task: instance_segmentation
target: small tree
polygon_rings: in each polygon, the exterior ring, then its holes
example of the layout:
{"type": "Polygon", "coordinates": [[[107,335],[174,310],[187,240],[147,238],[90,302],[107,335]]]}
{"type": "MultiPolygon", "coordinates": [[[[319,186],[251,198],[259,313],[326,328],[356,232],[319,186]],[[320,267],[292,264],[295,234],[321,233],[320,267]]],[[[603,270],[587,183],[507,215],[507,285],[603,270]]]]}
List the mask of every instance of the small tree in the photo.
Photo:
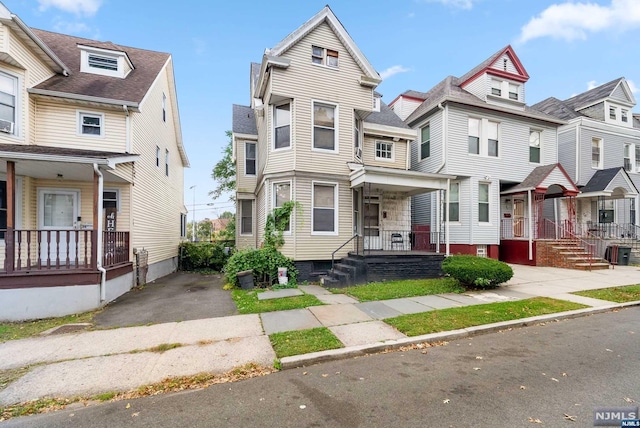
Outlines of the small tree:
{"type": "MultiPolygon", "coordinates": [[[[234,191],[236,186],[236,170],[232,155],[232,131],[226,131],[225,133],[228,138],[228,141],[222,152],[224,156],[214,165],[211,176],[217,183],[217,187],[208,193],[214,200],[219,198],[222,193],[234,191]]],[[[233,201],[235,196],[230,196],[233,201]]]]}

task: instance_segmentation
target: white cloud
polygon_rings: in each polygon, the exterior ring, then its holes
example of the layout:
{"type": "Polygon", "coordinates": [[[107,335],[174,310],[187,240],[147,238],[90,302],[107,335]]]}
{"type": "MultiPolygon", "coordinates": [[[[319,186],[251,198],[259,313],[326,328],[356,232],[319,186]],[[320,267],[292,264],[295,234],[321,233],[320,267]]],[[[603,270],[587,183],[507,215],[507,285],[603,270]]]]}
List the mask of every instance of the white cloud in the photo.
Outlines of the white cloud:
{"type": "Polygon", "coordinates": [[[45,11],[50,8],[56,8],[66,12],[73,13],[77,15],[92,16],[98,11],[102,4],[103,0],[38,0],[40,10],[45,11]]]}
{"type": "Polygon", "coordinates": [[[600,85],[594,80],[590,80],[592,81],[587,82],[587,90],[590,90],[595,88],[600,85]]]}
{"type": "Polygon", "coordinates": [[[465,10],[469,10],[473,8],[473,3],[478,0],[424,0],[430,2],[435,2],[443,4],[443,5],[465,10]]]}
{"type": "Polygon", "coordinates": [[[570,41],[578,39],[586,39],[589,33],[594,33],[609,29],[622,29],[640,27],[640,3],[636,0],[611,0],[611,5],[603,5],[587,2],[568,2],[552,5],[530,20],[527,24],[522,27],[519,41],[524,43],[529,40],[542,37],[550,37],[570,41]]]}
{"type": "Polygon", "coordinates": [[[388,68],[384,70],[380,73],[380,75],[382,79],[386,79],[396,74],[402,73],[410,71],[410,69],[402,66],[400,65],[395,65],[393,66],[388,68]]]}
{"type": "Polygon", "coordinates": [[[626,80],[627,84],[628,84],[630,89],[632,92],[633,93],[637,93],[639,89],[635,84],[634,82],[630,80],[626,80]]]}
{"type": "Polygon", "coordinates": [[[61,33],[66,34],[72,34],[70,35],[76,34],[87,33],[92,30],[84,23],[80,22],[70,22],[59,20],[54,23],[54,30],[61,33]]]}

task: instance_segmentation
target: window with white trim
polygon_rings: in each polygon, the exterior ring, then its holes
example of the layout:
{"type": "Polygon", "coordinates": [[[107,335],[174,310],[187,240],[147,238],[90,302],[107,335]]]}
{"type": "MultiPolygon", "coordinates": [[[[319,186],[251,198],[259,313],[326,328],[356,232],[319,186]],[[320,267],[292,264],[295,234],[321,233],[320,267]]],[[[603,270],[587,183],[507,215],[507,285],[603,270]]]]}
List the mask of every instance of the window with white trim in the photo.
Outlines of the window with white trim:
{"type": "Polygon", "coordinates": [[[156,167],[159,167],[160,163],[160,150],[159,146],[156,146],[156,167]]]}
{"type": "Polygon", "coordinates": [[[480,120],[476,118],[468,118],[468,153],[473,154],[480,154],[480,120]]]}
{"type": "Polygon", "coordinates": [[[609,110],[609,118],[613,120],[617,120],[617,108],[615,107],[611,107],[610,105],[609,110]]]}
{"type": "MultiPolygon", "coordinates": [[[[291,201],[291,182],[281,182],[279,183],[273,183],[273,204],[274,208],[278,208],[282,207],[285,202],[291,201]]],[[[288,222],[284,231],[289,233],[290,229],[290,222],[288,222]]]]}
{"type": "Polygon", "coordinates": [[[16,123],[18,88],[18,78],[2,72],[0,72],[0,132],[11,134],[16,134],[16,123]]]}
{"type": "Polygon", "coordinates": [[[327,183],[314,183],[312,185],[312,232],[318,234],[333,234],[337,233],[337,210],[338,206],[337,195],[337,184],[327,183]]]}
{"type": "Polygon", "coordinates": [[[376,160],[393,160],[393,143],[390,142],[376,141],[375,156],[376,160]]]}
{"type": "Polygon", "coordinates": [[[430,157],[430,124],[428,124],[421,128],[420,160],[430,157]]]}
{"type": "Polygon", "coordinates": [[[602,169],[602,139],[594,137],[592,139],[592,168],[598,169],[602,169]]]}
{"type": "Polygon", "coordinates": [[[104,115],[100,113],[96,113],[78,112],[79,127],[78,131],[80,135],[99,136],[103,136],[104,132],[103,127],[104,115]]]}
{"type": "Polygon", "coordinates": [[[509,83],[509,90],[508,95],[509,99],[518,101],[517,100],[519,99],[519,94],[518,96],[519,89],[518,85],[512,84],[514,83],[509,83]]]}
{"type": "Polygon", "coordinates": [[[337,151],[336,144],[337,116],[337,105],[319,102],[313,102],[313,148],[316,149],[331,151],[337,151]]]}
{"type": "Polygon", "coordinates": [[[245,175],[252,176],[256,176],[256,153],[257,147],[256,143],[252,142],[245,142],[245,175]]]}
{"type": "Polygon", "coordinates": [[[640,144],[635,144],[635,170],[640,173],[640,144]]]}
{"type": "Polygon", "coordinates": [[[499,157],[499,124],[496,122],[488,121],[487,124],[488,129],[487,142],[488,146],[487,151],[488,156],[495,157],[499,157]]]}
{"type": "Polygon", "coordinates": [[[529,145],[529,162],[534,163],[540,163],[540,152],[541,132],[536,130],[530,130],[529,145]]]}
{"type": "Polygon", "coordinates": [[[166,122],[166,104],[167,98],[165,93],[163,91],[162,98],[162,118],[163,122],[166,122]]]}
{"type": "Polygon", "coordinates": [[[103,191],[103,209],[110,208],[115,208],[119,212],[119,191],[116,189],[110,190],[112,189],[107,189],[103,191]]]}
{"type": "Polygon", "coordinates": [[[252,229],[253,223],[253,200],[240,200],[240,231],[241,235],[252,235],[253,233],[252,229]]]}
{"type": "Polygon", "coordinates": [[[460,184],[459,182],[450,182],[449,207],[449,222],[460,222],[460,206],[459,202],[460,184]]]}
{"type": "Polygon", "coordinates": [[[0,183],[0,239],[5,239],[5,231],[7,228],[7,203],[8,205],[7,198],[7,189],[6,191],[7,182],[3,179],[0,183]]]}
{"type": "Polygon", "coordinates": [[[104,70],[114,71],[118,71],[118,59],[119,58],[105,55],[100,55],[92,53],[87,54],[87,62],[89,67],[104,70]]]}
{"type": "Polygon", "coordinates": [[[336,68],[338,67],[338,51],[324,48],[317,46],[312,46],[312,63],[320,65],[325,65],[329,67],[336,68]]]}
{"type": "Polygon", "coordinates": [[[273,135],[274,143],[274,149],[290,148],[291,144],[290,128],[291,120],[290,103],[273,106],[273,115],[274,131],[273,135]]]}
{"type": "Polygon", "coordinates": [[[181,212],[180,217],[180,238],[184,239],[185,237],[186,239],[187,232],[186,234],[187,228],[187,214],[181,212]]]}
{"type": "Polygon", "coordinates": [[[624,144],[623,155],[623,163],[624,169],[628,172],[633,172],[634,164],[633,166],[632,155],[632,145],[630,144],[624,144]]]}
{"type": "Polygon", "coordinates": [[[357,159],[361,160],[362,156],[361,141],[361,132],[360,130],[361,126],[361,122],[356,115],[354,111],[354,154],[357,159]]]}
{"type": "Polygon", "coordinates": [[[501,91],[502,82],[498,80],[492,78],[491,83],[491,94],[497,96],[502,96],[502,89],[501,91]]]}
{"type": "Polygon", "coordinates": [[[628,110],[622,109],[621,112],[621,121],[627,123],[628,121],[628,110]]]}
{"type": "Polygon", "coordinates": [[[516,83],[498,79],[496,78],[491,78],[490,82],[489,93],[492,97],[497,97],[514,101],[519,101],[519,97],[520,85],[516,83]]]}
{"type": "Polygon", "coordinates": [[[481,223],[488,223],[490,220],[490,201],[489,196],[490,183],[478,183],[478,221],[481,223]]]}
{"type": "Polygon", "coordinates": [[[167,148],[165,151],[165,175],[168,176],[169,176],[169,151],[167,148]]]}

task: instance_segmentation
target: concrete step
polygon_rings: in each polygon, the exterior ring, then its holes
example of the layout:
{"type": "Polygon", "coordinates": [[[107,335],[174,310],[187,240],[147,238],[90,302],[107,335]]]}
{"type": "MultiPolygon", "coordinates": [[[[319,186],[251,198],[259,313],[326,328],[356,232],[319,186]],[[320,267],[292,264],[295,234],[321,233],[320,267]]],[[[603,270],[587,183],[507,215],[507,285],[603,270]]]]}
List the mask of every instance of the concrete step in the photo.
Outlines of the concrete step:
{"type": "Polygon", "coordinates": [[[334,271],[342,272],[348,275],[352,278],[354,278],[356,274],[357,269],[356,266],[343,263],[336,263],[334,267],[334,271]]]}
{"type": "Polygon", "coordinates": [[[339,286],[339,281],[329,276],[324,276],[320,278],[320,283],[324,286],[330,288],[340,287],[339,286]]]}
{"type": "Polygon", "coordinates": [[[581,270],[608,270],[610,266],[609,263],[605,262],[592,262],[591,264],[589,263],[577,263],[575,264],[575,268],[581,270]]]}

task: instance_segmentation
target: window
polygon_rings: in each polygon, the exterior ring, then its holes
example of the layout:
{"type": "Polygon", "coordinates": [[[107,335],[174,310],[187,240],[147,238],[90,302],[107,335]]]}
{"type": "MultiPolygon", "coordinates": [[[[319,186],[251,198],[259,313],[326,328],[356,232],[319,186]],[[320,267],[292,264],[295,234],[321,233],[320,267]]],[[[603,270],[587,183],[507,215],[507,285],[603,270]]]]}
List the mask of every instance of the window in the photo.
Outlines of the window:
{"type": "Polygon", "coordinates": [[[286,148],[290,147],[290,104],[288,103],[274,107],[274,149],[286,148]]]}
{"type": "Polygon", "coordinates": [[[617,119],[616,108],[614,107],[609,107],[609,115],[610,119],[615,120],[617,119]]]}
{"type": "Polygon", "coordinates": [[[381,160],[393,160],[393,143],[378,141],[376,141],[376,150],[375,155],[376,159],[381,160]]]}
{"type": "Polygon", "coordinates": [[[498,80],[492,78],[491,83],[491,93],[492,95],[501,96],[502,94],[501,85],[502,87],[502,82],[498,80]]]}
{"type": "Polygon", "coordinates": [[[333,184],[325,184],[313,183],[312,210],[312,231],[320,234],[325,233],[333,234],[337,232],[336,226],[337,200],[336,196],[337,190],[337,185],[333,184]]]}
{"type": "Polygon", "coordinates": [[[456,182],[452,182],[450,185],[449,206],[449,221],[456,222],[460,221],[459,212],[460,214],[459,203],[459,196],[460,184],[456,182]]]}
{"type": "Polygon", "coordinates": [[[354,119],[354,151],[355,157],[360,160],[362,156],[362,152],[360,138],[361,131],[360,133],[361,122],[356,116],[354,119]]]}
{"type": "Polygon", "coordinates": [[[0,239],[5,239],[5,231],[7,227],[7,202],[6,181],[0,181],[0,239]]]}
{"type": "Polygon", "coordinates": [[[337,106],[313,102],[313,122],[314,126],[313,131],[313,148],[323,150],[336,151],[336,120],[337,106]]]}
{"type": "Polygon", "coordinates": [[[510,100],[517,100],[519,99],[518,94],[518,86],[514,84],[510,83],[509,84],[509,93],[508,95],[510,100]]]}
{"type": "Polygon", "coordinates": [[[169,176],[169,151],[167,148],[165,151],[165,175],[168,176],[169,176]]]}
{"type": "Polygon", "coordinates": [[[627,123],[628,121],[628,110],[622,109],[621,112],[621,121],[627,123]]]}
{"type": "Polygon", "coordinates": [[[489,223],[489,204],[490,206],[489,197],[489,183],[479,183],[478,192],[478,222],[489,223]]]}
{"type": "Polygon", "coordinates": [[[186,237],[187,223],[187,216],[185,213],[181,213],[180,216],[180,238],[184,238],[186,237]]]}
{"type": "Polygon", "coordinates": [[[103,130],[102,126],[103,122],[103,115],[101,114],[79,112],[79,134],[84,135],[103,136],[103,130]]]}
{"type": "Polygon", "coordinates": [[[636,224],[636,201],[635,199],[631,199],[630,202],[630,213],[629,211],[630,217],[630,223],[634,225],[636,224]]]}
{"type": "Polygon", "coordinates": [[[320,47],[316,46],[312,46],[312,63],[321,65],[325,65],[330,67],[337,68],[338,66],[338,52],[334,50],[327,49],[320,47]]]}
{"type": "Polygon", "coordinates": [[[256,143],[249,142],[245,142],[245,175],[249,175],[256,176],[256,143]]]}
{"type": "Polygon", "coordinates": [[[624,154],[623,163],[624,169],[628,172],[632,172],[633,170],[633,165],[631,157],[632,152],[631,149],[631,144],[625,144],[624,147],[624,154]]]}
{"type": "Polygon", "coordinates": [[[160,150],[159,146],[156,146],[156,166],[159,167],[160,163],[160,150]]]}
{"type": "Polygon", "coordinates": [[[240,229],[241,235],[252,235],[252,225],[253,221],[252,212],[253,203],[252,200],[240,200],[240,229]]]}
{"type": "Polygon", "coordinates": [[[480,120],[475,118],[469,118],[468,123],[468,131],[469,135],[468,140],[468,152],[471,154],[480,154],[480,120]]]}
{"type": "Polygon", "coordinates": [[[602,139],[598,138],[592,138],[592,168],[601,169],[602,167],[602,139]]]}
{"type": "Polygon", "coordinates": [[[488,155],[494,157],[498,157],[499,153],[499,138],[498,140],[499,125],[498,123],[489,121],[488,124],[488,155]]]}
{"type": "Polygon", "coordinates": [[[166,96],[164,92],[162,95],[162,118],[163,122],[166,122],[166,96]]]}
{"type": "Polygon", "coordinates": [[[4,73],[0,72],[0,132],[11,134],[14,134],[16,118],[16,101],[18,92],[17,85],[17,78],[11,76],[4,73]]]}
{"type": "MultiPolygon", "coordinates": [[[[274,208],[282,207],[284,203],[291,200],[291,184],[288,182],[284,183],[273,183],[273,204],[274,208]]],[[[288,223],[284,231],[289,233],[290,229],[290,224],[288,223]]]]}
{"type": "Polygon", "coordinates": [[[599,197],[598,206],[598,215],[599,223],[613,223],[615,215],[615,201],[611,199],[606,199],[602,197],[599,197]]]}
{"type": "Polygon", "coordinates": [[[94,54],[88,54],[87,60],[89,67],[112,71],[118,71],[118,58],[106,56],[94,54]]]}
{"type": "Polygon", "coordinates": [[[636,144],[635,147],[635,166],[636,172],[640,172],[640,144],[636,144]]]}
{"type": "Polygon", "coordinates": [[[110,208],[114,208],[118,211],[118,191],[116,190],[104,190],[103,193],[103,209],[110,208]]]}
{"type": "Polygon", "coordinates": [[[534,163],[540,163],[540,151],[541,131],[530,130],[529,147],[529,162],[534,163]]]}
{"type": "Polygon", "coordinates": [[[430,125],[428,124],[421,129],[421,135],[420,156],[420,160],[430,157],[430,125]]]}

